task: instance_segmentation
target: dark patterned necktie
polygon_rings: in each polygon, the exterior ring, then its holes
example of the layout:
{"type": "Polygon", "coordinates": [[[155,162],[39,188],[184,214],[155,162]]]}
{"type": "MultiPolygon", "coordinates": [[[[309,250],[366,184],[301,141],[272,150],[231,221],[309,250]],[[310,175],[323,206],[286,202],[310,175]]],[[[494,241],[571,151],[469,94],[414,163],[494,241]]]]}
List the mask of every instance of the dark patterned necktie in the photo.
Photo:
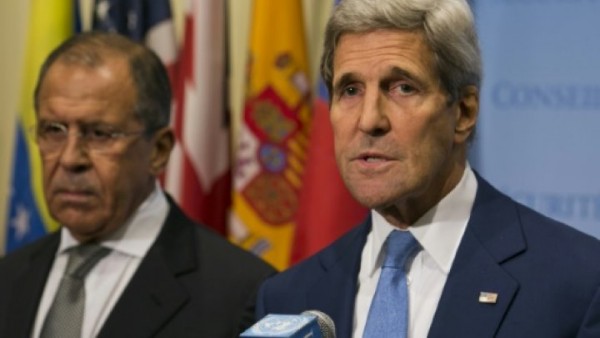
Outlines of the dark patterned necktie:
{"type": "Polygon", "coordinates": [[[85,295],[84,280],[86,276],[97,263],[110,252],[110,249],[102,247],[96,244],[83,244],[70,249],[68,264],[53,302],[48,312],[43,325],[40,336],[42,338],[60,338],[80,337],[81,333],[85,303],[85,295]]]}

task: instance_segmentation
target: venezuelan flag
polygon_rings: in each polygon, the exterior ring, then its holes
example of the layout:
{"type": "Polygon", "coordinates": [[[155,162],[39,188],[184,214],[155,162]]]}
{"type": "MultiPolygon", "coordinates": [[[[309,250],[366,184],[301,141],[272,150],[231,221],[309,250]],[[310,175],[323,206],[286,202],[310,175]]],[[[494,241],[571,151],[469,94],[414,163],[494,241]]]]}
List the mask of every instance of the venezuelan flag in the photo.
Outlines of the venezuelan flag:
{"type": "Polygon", "coordinates": [[[42,236],[48,232],[55,230],[59,226],[51,218],[46,207],[43,196],[41,177],[41,163],[35,142],[29,130],[35,125],[35,113],[33,107],[33,93],[39,69],[47,55],[59,44],[73,33],[73,9],[71,1],[57,0],[32,0],[30,6],[30,15],[27,36],[21,95],[19,107],[15,145],[13,156],[13,169],[7,225],[6,244],[7,253],[42,236]]]}
{"type": "Polygon", "coordinates": [[[230,231],[231,240],[259,255],[279,269],[285,268],[289,264],[295,225],[293,220],[298,208],[298,194],[302,185],[302,177],[305,165],[311,116],[310,85],[304,31],[302,0],[273,1],[269,0],[255,0],[250,34],[248,72],[245,105],[234,172],[233,212],[230,231]]]}

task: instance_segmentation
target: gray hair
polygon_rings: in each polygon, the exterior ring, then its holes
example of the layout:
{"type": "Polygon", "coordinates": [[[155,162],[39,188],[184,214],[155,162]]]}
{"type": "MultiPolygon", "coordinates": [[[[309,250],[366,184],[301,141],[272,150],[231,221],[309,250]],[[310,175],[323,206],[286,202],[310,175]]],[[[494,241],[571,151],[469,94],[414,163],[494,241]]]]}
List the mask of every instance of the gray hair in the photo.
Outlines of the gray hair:
{"type": "Polygon", "coordinates": [[[61,44],[47,57],[41,67],[34,93],[34,101],[35,109],[39,110],[39,96],[42,83],[50,67],[57,61],[84,65],[92,68],[100,66],[110,57],[115,55],[124,57],[128,60],[130,72],[137,94],[136,103],[134,109],[137,118],[144,124],[147,136],[169,124],[171,103],[171,89],[167,72],[159,57],[147,47],[119,34],[93,31],[79,34],[72,37],[61,44]]]}
{"type": "Polygon", "coordinates": [[[380,29],[394,29],[412,31],[422,31],[426,41],[433,54],[436,70],[442,86],[449,93],[450,102],[454,102],[461,97],[461,92],[466,86],[473,85],[479,89],[482,75],[481,57],[472,13],[466,0],[343,0],[335,9],[327,24],[325,35],[324,48],[321,60],[321,74],[331,96],[332,90],[334,53],[339,39],[345,33],[360,33],[380,29]]]}

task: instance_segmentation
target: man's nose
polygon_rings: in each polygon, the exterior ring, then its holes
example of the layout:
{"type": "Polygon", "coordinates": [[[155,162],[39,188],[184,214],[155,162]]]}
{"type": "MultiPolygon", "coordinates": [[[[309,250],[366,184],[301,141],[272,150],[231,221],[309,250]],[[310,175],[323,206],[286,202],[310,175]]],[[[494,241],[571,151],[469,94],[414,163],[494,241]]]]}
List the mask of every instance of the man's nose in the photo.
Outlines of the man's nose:
{"type": "Polygon", "coordinates": [[[387,113],[385,98],[378,90],[370,90],[365,95],[359,122],[359,129],[363,132],[370,135],[380,135],[386,133],[390,128],[390,122],[387,113]]]}
{"type": "Polygon", "coordinates": [[[64,166],[68,168],[78,168],[86,166],[90,163],[89,153],[85,143],[85,140],[81,133],[77,132],[70,132],[60,153],[60,163],[64,166]]]}

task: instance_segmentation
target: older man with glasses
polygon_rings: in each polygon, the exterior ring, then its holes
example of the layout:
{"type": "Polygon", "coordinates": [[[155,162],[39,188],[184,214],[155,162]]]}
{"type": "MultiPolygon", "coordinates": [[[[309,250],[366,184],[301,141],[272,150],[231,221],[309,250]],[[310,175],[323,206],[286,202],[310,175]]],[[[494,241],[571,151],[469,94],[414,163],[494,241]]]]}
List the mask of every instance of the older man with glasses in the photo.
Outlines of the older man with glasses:
{"type": "Polygon", "coordinates": [[[85,33],[66,41],[49,56],[42,67],[34,96],[37,120],[34,130],[42,161],[44,194],[50,213],[62,226],[61,230],[5,257],[0,263],[0,337],[232,337],[252,323],[255,292],[260,282],[275,271],[258,258],[234,246],[202,226],[193,223],[161,189],[156,178],[165,167],[174,144],[174,135],[169,123],[171,95],[167,73],[157,56],[145,47],[116,34],[102,33],[85,33]]]}

